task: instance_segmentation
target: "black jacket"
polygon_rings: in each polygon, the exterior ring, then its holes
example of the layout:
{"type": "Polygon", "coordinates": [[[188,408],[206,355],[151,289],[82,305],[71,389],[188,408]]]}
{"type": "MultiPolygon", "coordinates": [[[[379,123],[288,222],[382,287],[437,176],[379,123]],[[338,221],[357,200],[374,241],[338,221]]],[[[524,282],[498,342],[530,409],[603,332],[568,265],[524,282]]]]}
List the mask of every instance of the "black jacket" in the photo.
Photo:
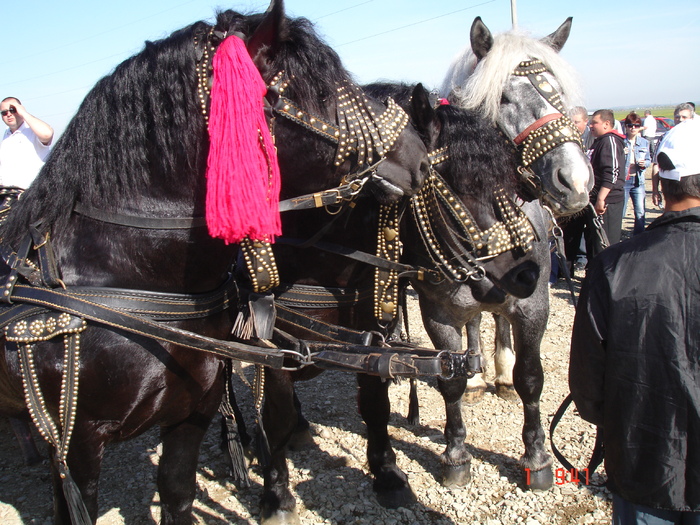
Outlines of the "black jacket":
{"type": "Polygon", "coordinates": [[[625,173],[624,173],[626,158],[624,151],[624,136],[613,130],[595,139],[592,146],[590,162],[594,173],[594,186],[590,194],[590,200],[594,203],[601,187],[611,188],[606,199],[607,204],[622,202],[624,195],[625,173]]]}
{"type": "Polygon", "coordinates": [[[644,233],[606,249],[592,261],[581,291],[573,329],[569,373],[570,388],[580,415],[587,421],[604,427],[605,465],[611,490],[631,502],[657,508],[686,511],[700,511],[700,206],[680,212],[668,212],[653,222],[644,233]]]}

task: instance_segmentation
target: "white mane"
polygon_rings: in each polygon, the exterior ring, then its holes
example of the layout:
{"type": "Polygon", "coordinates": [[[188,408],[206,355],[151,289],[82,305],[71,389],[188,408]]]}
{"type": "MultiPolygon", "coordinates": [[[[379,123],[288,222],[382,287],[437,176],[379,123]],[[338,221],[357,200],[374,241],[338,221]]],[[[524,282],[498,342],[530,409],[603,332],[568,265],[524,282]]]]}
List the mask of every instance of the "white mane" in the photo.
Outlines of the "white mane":
{"type": "Polygon", "coordinates": [[[560,85],[564,107],[571,107],[580,103],[580,82],[574,69],[548,44],[523,33],[512,31],[494,36],[494,45],[484,59],[477,63],[476,57],[470,47],[462,51],[450,65],[441,90],[441,95],[460,107],[473,110],[480,109],[486,118],[495,122],[498,115],[503,90],[513,71],[521,61],[531,58],[540,59],[556,78],[560,85]]]}

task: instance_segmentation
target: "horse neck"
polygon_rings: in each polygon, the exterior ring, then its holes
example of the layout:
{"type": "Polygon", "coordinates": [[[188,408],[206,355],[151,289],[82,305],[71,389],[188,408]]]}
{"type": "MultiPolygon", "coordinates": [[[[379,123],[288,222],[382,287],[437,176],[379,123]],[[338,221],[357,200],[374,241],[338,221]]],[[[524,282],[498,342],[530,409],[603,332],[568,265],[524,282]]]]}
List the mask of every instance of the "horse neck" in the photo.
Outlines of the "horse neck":
{"type": "MultiPolygon", "coordinates": [[[[351,287],[360,288],[372,286],[373,268],[345,257],[313,248],[301,249],[278,244],[275,248],[281,279],[284,283],[291,284],[297,283],[330,287],[351,287]]],[[[322,237],[321,242],[331,243],[352,249],[374,254],[376,249],[379,204],[371,198],[358,199],[357,206],[336,220],[332,227],[322,237]]],[[[333,218],[323,209],[304,212],[292,212],[283,218],[283,228],[285,236],[300,239],[310,239],[333,218]]]]}

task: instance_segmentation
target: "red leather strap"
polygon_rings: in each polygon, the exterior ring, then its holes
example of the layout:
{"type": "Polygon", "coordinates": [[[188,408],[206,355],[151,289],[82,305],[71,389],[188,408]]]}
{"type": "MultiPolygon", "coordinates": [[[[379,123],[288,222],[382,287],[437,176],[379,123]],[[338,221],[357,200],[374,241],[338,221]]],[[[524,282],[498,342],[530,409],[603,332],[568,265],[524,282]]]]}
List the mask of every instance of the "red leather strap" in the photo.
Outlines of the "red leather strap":
{"type": "Polygon", "coordinates": [[[544,116],[539,119],[529,126],[514,139],[514,143],[519,146],[528,136],[531,132],[543,126],[552,121],[562,117],[563,115],[560,113],[553,113],[544,116]]]}

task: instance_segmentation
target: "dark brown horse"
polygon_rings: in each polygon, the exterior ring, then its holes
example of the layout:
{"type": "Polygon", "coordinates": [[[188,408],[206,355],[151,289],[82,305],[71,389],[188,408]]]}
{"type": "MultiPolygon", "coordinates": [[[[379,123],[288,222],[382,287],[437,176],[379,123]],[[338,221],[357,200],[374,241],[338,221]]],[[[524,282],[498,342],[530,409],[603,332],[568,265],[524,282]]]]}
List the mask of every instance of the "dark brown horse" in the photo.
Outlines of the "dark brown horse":
{"type": "MultiPolygon", "coordinates": [[[[229,11],[219,14],[214,27],[199,21],[161,41],[148,43],[142,52],[121,64],[89,93],[36,180],[16,206],[2,230],[2,243],[17,253],[32,224],[49,233],[57,267],[68,292],[79,289],[95,298],[108,288],[141,292],[143,301],[177,303],[186,295],[199,297],[216,290],[220,299],[213,313],[163,323],[164,327],[181,329],[219,340],[228,339],[236,309],[224,307],[235,300],[234,287],[225,284],[238,248],[211,237],[197,219],[204,214],[206,182],[204,178],[209,142],[200,94],[207,91],[207,54],[233,32],[243,35],[253,59],[267,84],[283,69],[292,80],[286,94],[307,113],[335,123],[338,104],[337,85],[350,81],[336,54],[314,35],[307,21],[285,19],[281,0],[273,0],[267,13],[248,17],[229,11]]],[[[160,425],[163,450],[158,471],[162,523],[190,523],[200,442],[221,401],[223,360],[218,356],[127,331],[117,325],[90,321],[80,337],[78,398],[67,463],[90,520],[97,520],[98,481],[104,449],[110,442],[129,439],[156,425],[160,425]]],[[[285,194],[307,193],[338,185],[340,178],[358,170],[356,154],[335,163],[336,145],[296,123],[277,120],[275,132],[285,194]]],[[[426,162],[425,149],[416,134],[406,129],[365,186],[390,199],[414,192],[422,183],[426,162]]],[[[58,417],[67,393],[61,389],[64,343],[58,338],[34,344],[34,374],[43,394],[46,411],[61,429],[69,427],[58,417]]],[[[27,411],[17,344],[7,341],[0,356],[0,414],[18,418],[27,411]]],[[[56,521],[64,524],[76,519],[75,494],[64,495],[61,477],[67,473],[52,454],[56,521]]],[[[158,312],[139,312],[140,318],[159,318],[158,312]]],[[[387,108],[378,103],[370,102],[377,115],[387,108]]],[[[13,293],[30,288],[22,279],[13,293]]],[[[35,263],[40,241],[28,256],[35,263]]]]}

